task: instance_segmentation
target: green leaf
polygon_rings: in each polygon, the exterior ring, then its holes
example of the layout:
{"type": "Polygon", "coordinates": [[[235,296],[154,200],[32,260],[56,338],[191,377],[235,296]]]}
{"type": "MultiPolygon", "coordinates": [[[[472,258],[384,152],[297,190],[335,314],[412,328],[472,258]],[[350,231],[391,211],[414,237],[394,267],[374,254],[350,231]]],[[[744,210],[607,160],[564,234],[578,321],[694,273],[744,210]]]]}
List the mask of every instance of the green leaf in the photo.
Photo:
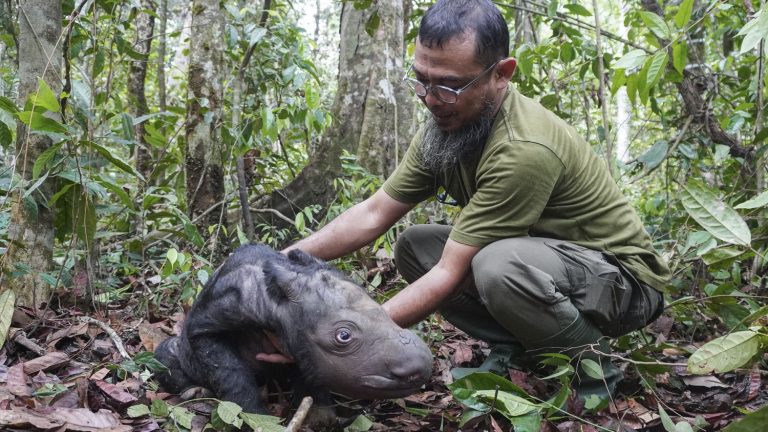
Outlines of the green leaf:
{"type": "Polygon", "coordinates": [[[695,374],[708,374],[714,372],[727,372],[746,365],[753,357],[759,353],[760,334],[753,331],[740,331],[712,340],[701,347],[688,359],[688,371],[695,374]]]}
{"type": "Polygon", "coordinates": [[[177,406],[171,406],[170,409],[170,417],[174,420],[180,425],[188,429],[192,429],[192,422],[194,417],[194,413],[183,407],[177,406]]]}
{"type": "Polygon", "coordinates": [[[97,179],[98,184],[99,184],[110,191],[117,196],[120,200],[127,208],[131,209],[135,209],[135,204],[129,194],[120,186],[116,184],[111,181],[100,176],[98,176],[97,179]]]}
{"type": "Polygon", "coordinates": [[[681,201],[686,210],[700,225],[714,236],[723,241],[744,246],[749,246],[751,242],[751,233],[748,226],[738,213],[725,203],[707,187],[701,182],[697,180],[691,180],[681,191],[681,201]]]}
{"type": "Polygon", "coordinates": [[[649,91],[655,87],[658,83],[660,79],[663,75],[667,62],[668,57],[666,51],[660,50],[650,59],[650,63],[648,71],[647,80],[647,90],[649,91]]]}
{"type": "Polygon", "coordinates": [[[768,190],[761,193],[755,197],[739,204],[734,207],[736,209],[751,209],[760,208],[768,205],[768,190]]]}
{"type": "Polygon", "coordinates": [[[140,404],[131,406],[127,410],[127,415],[132,418],[140,417],[145,416],[150,414],[150,410],[148,406],[144,404],[140,404]]]}
{"type": "Polygon", "coordinates": [[[59,149],[63,146],[64,142],[63,141],[52,146],[43,152],[35,161],[32,172],[32,178],[35,179],[39,177],[41,171],[54,156],[58,153],[59,149]]]}
{"type": "Polygon", "coordinates": [[[174,248],[169,248],[166,254],[166,257],[168,261],[171,265],[175,265],[176,262],[178,257],[178,251],[174,248]]]}
{"type": "Polygon", "coordinates": [[[674,19],[676,24],[678,28],[683,29],[687,25],[690,20],[692,13],[694,2],[694,0],[684,0],[680,5],[676,15],[674,19]]]}
{"type": "Polygon", "coordinates": [[[639,68],[641,66],[642,66],[645,60],[648,56],[644,50],[636,49],[631,51],[626,54],[616,62],[611,65],[611,69],[624,69],[628,71],[639,68]]]}
{"type": "Polygon", "coordinates": [[[51,112],[59,112],[60,110],[59,100],[51,89],[43,79],[39,79],[39,85],[37,93],[33,93],[29,96],[32,100],[34,106],[40,106],[51,112]]]}
{"type": "Polygon", "coordinates": [[[658,405],[660,417],[661,417],[662,424],[664,428],[667,432],[676,432],[675,424],[673,421],[663,408],[660,403],[658,405]]]}
{"type": "Polygon", "coordinates": [[[495,404],[496,409],[506,417],[509,418],[524,415],[541,407],[537,404],[523,398],[503,391],[489,390],[479,390],[472,395],[489,404],[495,404]]]}
{"type": "Polygon", "coordinates": [[[169,413],[169,408],[168,404],[164,401],[160,399],[154,399],[151,404],[151,412],[154,416],[163,418],[168,417],[169,413]]]}
{"type": "Polygon", "coordinates": [[[73,220],[75,231],[79,238],[90,245],[96,233],[97,224],[96,213],[96,205],[92,198],[82,186],[76,185],[73,189],[75,192],[73,203],[73,220]]]}
{"type": "Polygon", "coordinates": [[[752,49],[759,44],[760,41],[768,35],[768,11],[766,5],[758,11],[758,12],[739,32],[736,36],[744,36],[740,50],[740,55],[752,49]]]}
{"type": "Polygon", "coordinates": [[[671,39],[671,32],[668,26],[662,17],[652,12],[645,11],[641,11],[640,16],[642,20],[657,37],[663,39],[671,39]]]}
{"type": "Polygon", "coordinates": [[[764,430],[766,424],[768,424],[768,405],[766,405],[753,412],[748,414],[742,419],[730,424],[729,426],[722,430],[722,432],[754,432],[764,430]]]}
{"type": "Polygon", "coordinates": [[[678,41],[673,44],[673,66],[678,73],[683,74],[687,61],[688,49],[686,41],[678,41]]]}
{"type": "Polygon", "coordinates": [[[29,188],[25,190],[23,197],[25,198],[30,197],[33,192],[39,188],[42,183],[46,180],[48,176],[48,172],[45,173],[45,174],[36,180],[34,184],[32,184],[29,188]]]}
{"type": "Polygon", "coordinates": [[[0,121],[0,147],[9,148],[13,142],[13,136],[11,131],[8,127],[4,122],[0,121]]]}
{"type": "Polygon", "coordinates": [[[479,390],[494,390],[498,387],[500,391],[516,394],[522,396],[528,395],[527,393],[510,381],[498,375],[488,372],[474,372],[448,385],[455,399],[472,410],[486,412],[489,410],[489,406],[475,396],[475,392],[479,390]]]}
{"type": "Polygon", "coordinates": [[[658,166],[666,157],[669,147],[669,146],[666,140],[659,140],[645,153],[637,158],[644,165],[646,169],[652,169],[658,166]]]}
{"type": "Polygon", "coordinates": [[[134,176],[143,181],[144,180],[143,176],[136,171],[132,166],[124,161],[118,157],[114,155],[114,153],[103,147],[91,141],[81,141],[80,144],[91,148],[113,164],[125,172],[134,176]]]}
{"type": "Polygon", "coordinates": [[[16,299],[15,292],[7,286],[0,294],[0,347],[4,346],[11,325],[16,299]]]}
{"type": "Polygon", "coordinates": [[[373,37],[375,32],[379,28],[381,19],[377,9],[376,9],[368,19],[365,26],[366,33],[371,37],[373,37]]]}
{"type": "Polygon", "coordinates": [[[243,412],[238,415],[244,422],[246,424],[254,430],[260,430],[263,432],[284,432],[285,428],[279,424],[282,420],[279,417],[250,413],[243,412]]]}
{"type": "Polygon", "coordinates": [[[592,16],[592,12],[580,5],[575,3],[567,4],[563,5],[563,7],[568,10],[571,14],[579,16],[592,16]]]}
{"type": "Polygon", "coordinates": [[[557,14],[558,7],[559,5],[559,1],[557,0],[550,0],[547,6],[547,16],[550,18],[554,18],[557,14]]]}
{"type": "Polygon", "coordinates": [[[603,371],[601,367],[595,360],[589,359],[583,359],[579,362],[581,367],[588,376],[595,379],[600,380],[604,379],[603,371]]]}
{"type": "Polygon", "coordinates": [[[12,114],[16,114],[20,111],[12,100],[4,96],[0,96],[0,110],[2,110],[12,114]]]}
{"type": "Polygon", "coordinates": [[[33,111],[25,111],[17,113],[18,118],[25,124],[30,127],[31,130],[41,132],[51,132],[61,134],[65,134],[69,131],[65,126],[57,121],[47,117],[40,113],[33,111]]]}
{"type": "Polygon", "coordinates": [[[242,408],[238,405],[234,403],[226,401],[221,401],[217,407],[216,411],[220,419],[225,423],[231,425],[235,424],[238,418],[238,415],[242,412],[242,408]]]}
{"type": "Polygon", "coordinates": [[[369,431],[372,427],[374,423],[370,419],[364,415],[360,415],[355,418],[352,424],[351,424],[345,428],[345,432],[364,432],[369,431]]]}

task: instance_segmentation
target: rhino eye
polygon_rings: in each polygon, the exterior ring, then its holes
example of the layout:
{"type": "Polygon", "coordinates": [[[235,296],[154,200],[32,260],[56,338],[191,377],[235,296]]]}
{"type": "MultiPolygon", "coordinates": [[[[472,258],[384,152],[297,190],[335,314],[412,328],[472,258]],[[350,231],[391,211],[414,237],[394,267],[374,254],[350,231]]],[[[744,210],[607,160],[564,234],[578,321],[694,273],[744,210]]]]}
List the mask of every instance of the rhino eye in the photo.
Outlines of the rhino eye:
{"type": "Polygon", "coordinates": [[[352,339],[352,334],[350,330],[346,328],[341,328],[336,331],[336,341],[342,344],[346,344],[350,342],[352,339]]]}

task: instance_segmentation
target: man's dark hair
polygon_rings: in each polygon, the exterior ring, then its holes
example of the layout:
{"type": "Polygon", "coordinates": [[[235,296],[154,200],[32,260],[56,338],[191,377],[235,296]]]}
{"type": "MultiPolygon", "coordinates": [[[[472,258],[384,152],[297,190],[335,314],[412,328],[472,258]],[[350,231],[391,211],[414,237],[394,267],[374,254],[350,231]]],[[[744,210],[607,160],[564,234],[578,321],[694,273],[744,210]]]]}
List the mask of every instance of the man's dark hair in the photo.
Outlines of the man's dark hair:
{"type": "Polygon", "coordinates": [[[456,36],[460,36],[468,32],[474,32],[476,39],[475,55],[478,62],[483,65],[488,66],[501,59],[506,58],[509,54],[509,33],[507,25],[497,7],[489,0],[439,0],[427,10],[421,21],[419,33],[419,42],[429,48],[436,46],[440,48],[456,36]]]}

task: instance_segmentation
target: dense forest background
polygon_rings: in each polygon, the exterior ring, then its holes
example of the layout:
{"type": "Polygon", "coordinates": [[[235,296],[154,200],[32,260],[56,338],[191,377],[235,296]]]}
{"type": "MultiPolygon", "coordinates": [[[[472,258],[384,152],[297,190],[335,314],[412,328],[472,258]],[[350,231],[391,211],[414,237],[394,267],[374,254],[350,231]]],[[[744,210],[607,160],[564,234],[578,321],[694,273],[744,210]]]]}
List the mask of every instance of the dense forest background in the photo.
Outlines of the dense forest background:
{"type": "MultiPolygon", "coordinates": [[[[0,424],[21,429],[37,426],[41,407],[53,408],[85,380],[123,423],[136,430],[200,428],[187,408],[166,405],[151,381],[153,332],[171,328],[227,254],[242,243],[259,242],[281,247],[311,232],[374,191],[395,167],[424,112],[400,80],[411,57],[419,18],[431,2],[419,0],[258,0],[0,0],[0,285],[1,405],[7,411],[26,405],[24,421],[0,415],[0,424]],[[69,377],[56,368],[74,361],[100,363],[69,377]],[[118,343],[122,336],[131,352],[93,348],[100,339],[118,343]],[[25,368],[36,357],[45,367],[25,368]]],[[[437,316],[417,327],[437,353],[436,379],[428,391],[395,405],[378,405],[356,421],[356,431],[383,425],[399,430],[454,430],[465,422],[491,430],[609,430],[719,430],[740,417],[728,430],[765,430],[768,336],[766,142],[766,45],[768,8],[763,1],[645,0],[634,2],[543,0],[495,1],[508,21],[518,67],[515,86],[577,127],[610,167],[618,184],[631,199],[675,275],[665,294],[670,305],[655,326],[615,340],[614,359],[637,385],[633,395],[619,401],[600,401],[563,413],[574,368],[554,355],[547,360],[554,374],[451,384],[443,380],[449,367],[478,360],[485,345],[459,335],[437,316]],[[541,380],[550,392],[522,385],[541,380]]],[[[431,201],[419,207],[373,245],[335,263],[381,301],[403,286],[388,260],[399,230],[412,223],[449,222],[457,211],[431,201]]],[[[220,430],[258,421],[222,404],[202,415],[220,430]]],[[[71,411],[82,419],[99,409],[93,401],[89,411],[71,411]]]]}

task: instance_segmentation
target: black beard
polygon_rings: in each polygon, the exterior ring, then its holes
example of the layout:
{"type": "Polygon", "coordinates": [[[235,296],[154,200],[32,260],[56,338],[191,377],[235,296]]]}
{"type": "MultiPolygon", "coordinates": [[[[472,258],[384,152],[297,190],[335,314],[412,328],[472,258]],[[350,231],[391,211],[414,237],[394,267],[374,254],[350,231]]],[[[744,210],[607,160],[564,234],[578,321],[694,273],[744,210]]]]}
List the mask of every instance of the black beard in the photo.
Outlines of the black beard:
{"type": "Polygon", "coordinates": [[[433,173],[437,173],[457,165],[459,161],[467,160],[471,157],[475,157],[483,147],[492,129],[494,120],[493,111],[494,105],[493,101],[486,99],[478,118],[473,122],[453,132],[447,132],[440,129],[432,116],[427,121],[426,127],[421,146],[421,164],[433,173]]]}

